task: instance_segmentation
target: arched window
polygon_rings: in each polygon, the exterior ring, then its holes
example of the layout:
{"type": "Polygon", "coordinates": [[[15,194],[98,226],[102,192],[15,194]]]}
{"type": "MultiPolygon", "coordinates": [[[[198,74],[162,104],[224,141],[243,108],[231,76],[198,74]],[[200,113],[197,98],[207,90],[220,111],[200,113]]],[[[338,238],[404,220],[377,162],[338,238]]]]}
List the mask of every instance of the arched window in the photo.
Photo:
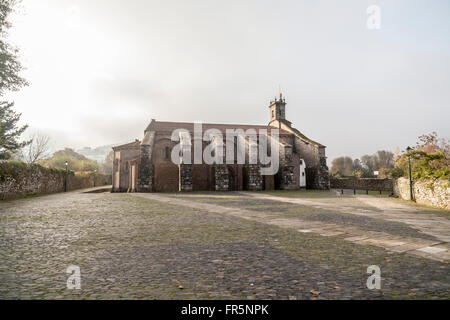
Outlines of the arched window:
{"type": "Polygon", "coordinates": [[[165,160],[169,160],[170,156],[170,149],[169,147],[165,147],[165,160]]]}

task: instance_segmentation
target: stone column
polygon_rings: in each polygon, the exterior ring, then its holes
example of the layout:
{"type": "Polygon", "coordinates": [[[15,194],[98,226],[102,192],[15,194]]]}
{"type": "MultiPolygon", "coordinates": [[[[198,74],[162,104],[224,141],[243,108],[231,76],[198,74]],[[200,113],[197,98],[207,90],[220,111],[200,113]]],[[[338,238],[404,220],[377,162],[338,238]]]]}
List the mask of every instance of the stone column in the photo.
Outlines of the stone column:
{"type": "Polygon", "coordinates": [[[151,153],[152,153],[150,145],[141,145],[141,151],[137,182],[137,192],[152,192],[153,190],[152,185],[153,187],[153,166],[151,162],[151,153]]]}
{"type": "Polygon", "coordinates": [[[297,189],[294,183],[294,166],[290,165],[286,165],[281,167],[280,168],[281,172],[281,176],[280,189],[285,190],[292,190],[297,189]]]}
{"type": "Polygon", "coordinates": [[[228,191],[229,189],[229,184],[228,169],[227,165],[216,165],[214,166],[215,170],[215,190],[218,191],[228,191]]]}
{"type": "Polygon", "coordinates": [[[261,175],[260,165],[251,164],[253,165],[247,165],[248,183],[248,190],[251,191],[258,191],[262,190],[263,182],[263,178],[261,175]]]}
{"type": "Polygon", "coordinates": [[[329,173],[328,168],[326,162],[327,157],[321,157],[319,160],[319,166],[317,169],[315,185],[318,189],[325,190],[329,190],[330,188],[330,184],[329,173]]]}
{"type": "Polygon", "coordinates": [[[183,192],[184,191],[192,191],[193,189],[192,176],[192,165],[188,164],[180,164],[179,167],[179,191],[183,192]]]}
{"type": "Polygon", "coordinates": [[[140,157],[138,174],[137,183],[137,192],[153,192],[153,173],[154,173],[152,161],[152,155],[155,137],[155,132],[146,132],[145,136],[141,144],[140,149],[140,157]]]}

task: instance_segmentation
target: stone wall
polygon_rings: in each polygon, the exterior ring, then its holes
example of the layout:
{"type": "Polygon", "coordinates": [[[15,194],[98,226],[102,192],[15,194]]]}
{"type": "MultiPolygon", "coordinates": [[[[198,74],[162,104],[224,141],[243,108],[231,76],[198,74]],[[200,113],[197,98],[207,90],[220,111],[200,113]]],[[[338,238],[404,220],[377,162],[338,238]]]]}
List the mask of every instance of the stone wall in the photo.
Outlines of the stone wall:
{"type": "MultiPolygon", "coordinates": [[[[64,191],[65,174],[64,170],[49,169],[36,165],[30,166],[20,163],[11,163],[5,162],[0,164],[0,200],[11,199],[31,195],[48,194],[60,192],[64,191]]],[[[97,174],[94,180],[94,175],[86,175],[78,176],[70,172],[67,177],[67,187],[68,191],[73,190],[93,187],[95,182],[96,186],[107,185],[111,185],[111,176],[97,174]]]]}
{"type": "Polygon", "coordinates": [[[192,165],[188,164],[180,164],[179,167],[179,182],[180,186],[179,187],[179,191],[191,191],[193,190],[192,169],[192,165]]]}
{"type": "Polygon", "coordinates": [[[247,187],[249,191],[257,191],[262,190],[263,186],[263,178],[261,174],[261,170],[260,165],[247,165],[246,168],[246,173],[248,176],[248,183],[247,187]]]}
{"type": "Polygon", "coordinates": [[[229,189],[229,185],[228,168],[226,165],[215,165],[215,191],[228,191],[229,189]]]}
{"type": "Polygon", "coordinates": [[[151,161],[152,157],[152,152],[154,144],[155,134],[152,132],[147,132],[141,145],[140,156],[140,162],[138,167],[137,190],[139,192],[153,192],[153,166],[151,161]]]}
{"type": "Polygon", "coordinates": [[[319,161],[319,167],[318,165],[317,171],[314,177],[313,187],[314,189],[325,190],[329,190],[330,188],[330,180],[328,168],[326,162],[326,157],[321,157],[319,161]]]}
{"type": "Polygon", "coordinates": [[[352,178],[330,178],[330,184],[331,188],[336,189],[350,189],[359,190],[380,191],[393,191],[393,180],[391,179],[362,178],[360,179],[352,178]]]}
{"type": "Polygon", "coordinates": [[[279,176],[280,182],[279,188],[282,190],[291,190],[298,189],[298,188],[294,183],[295,179],[294,178],[294,168],[293,166],[285,165],[286,166],[281,166],[279,170],[280,178],[279,176]]]}
{"type": "MultiPolygon", "coordinates": [[[[413,181],[413,195],[414,199],[417,203],[429,205],[445,209],[450,210],[450,184],[449,180],[439,179],[437,180],[419,180],[413,181]]],[[[410,200],[410,194],[409,179],[403,178],[399,178],[394,183],[394,193],[404,200],[410,200]]]]}

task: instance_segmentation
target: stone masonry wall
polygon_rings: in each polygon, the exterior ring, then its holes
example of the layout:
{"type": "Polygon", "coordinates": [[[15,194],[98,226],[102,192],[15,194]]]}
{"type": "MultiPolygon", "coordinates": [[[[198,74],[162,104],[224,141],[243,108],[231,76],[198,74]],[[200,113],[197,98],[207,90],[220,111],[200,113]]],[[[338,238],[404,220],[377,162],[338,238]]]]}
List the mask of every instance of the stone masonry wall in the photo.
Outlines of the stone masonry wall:
{"type": "Polygon", "coordinates": [[[186,164],[180,164],[179,167],[179,185],[180,183],[179,191],[192,191],[193,189],[192,171],[192,165],[186,164]]]}
{"type": "Polygon", "coordinates": [[[285,165],[280,167],[281,178],[280,183],[280,189],[283,190],[290,190],[297,189],[297,188],[294,182],[295,182],[294,175],[294,167],[289,165],[285,165]]]}
{"type": "MultiPolygon", "coordinates": [[[[417,203],[429,205],[445,209],[450,210],[450,184],[449,180],[439,179],[434,181],[430,180],[419,180],[413,181],[413,197],[417,203]]],[[[409,179],[403,178],[399,178],[394,183],[394,193],[404,200],[410,200],[410,194],[409,179]]]]}
{"type": "Polygon", "coordinates": [[[218,191],[227,191],[229,190],[229,186],[228,167],[225,165],[216,165],[215,168],[215,190],[218,191]]]}
{"type": "Polygon", "coordinates": [[[386,179],[364,178],[360,179],[354,178],[355,179],[349,178],[330,178],[330,184],[331,188],[338,189],[354,189],[359,190],[380,191],[393,191],[393,179],[386,179]]]}
{"type": "Polygon", "coordinates": [[[255,191],[262,190],[263,184],[263,177],[261,176],[261,172],[260,165],[248,165],[246,169],[247,170],[248,178],[248,190],[251,191],[255,191]]]}
{"type": "Polygon", "coordinates": [[[326,157],[321,157],[319,161],[319,166],[315,175],[314,178],[313,188],[315,189],[324,190],[329,190],[330,188],[330,180],[328,168],[326,162],[326,157]]]}
{"type": "Polygon", "coordinates": [[[140,162],[138,167],[137,190],[139,192],[153,192],[153,165],[151,161],[152,155],[152,151],[154,143],[154,133],[148,133],[147,141],[143,141],[141,145],[140,162]]]}
{"type": "MultiPolygon", "coordinates": [[[[65,171],[61,170],[48,169],[37,165],[29,166],[19,163],[0,163],[0,200],[11,199],[31,195],[48,194],[60,192],[64,192],[65,171]]],[[[93,187],[95,179],[95,186],[107,185],[111,184],[111,176],[98,174],[94,179],[94,175],[86,175],[80,176],[69,173],[67,179],[67,187],[68,191],[73,190],[93,187]]]]}

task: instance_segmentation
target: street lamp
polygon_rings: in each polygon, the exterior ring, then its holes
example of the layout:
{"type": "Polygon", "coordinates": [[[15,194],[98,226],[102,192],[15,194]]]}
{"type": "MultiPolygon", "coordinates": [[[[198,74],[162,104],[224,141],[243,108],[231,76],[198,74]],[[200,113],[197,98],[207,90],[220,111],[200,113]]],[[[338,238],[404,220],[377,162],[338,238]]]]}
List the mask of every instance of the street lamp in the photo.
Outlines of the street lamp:
{"type": "Polygon", "coordinates": [[[408,153],[408,161],[409,173],[409,177],[410,195],[410,200],[413,201],[413,191],[412,180],[411,163],[411,157],[410,153],[412,149],[412,148],[408,146],[406,149],[408,153]]]}
{"type": "Polygon", "coordinates": [[[94,172],[94,187],[96,187],[96,181],[97,169],[95,169],[94,172]]]}
{"type": "Polygon", "coordinates": [[[68,171],[68,165],[69,165],[68,161],[65,161],[65,164],[66,170],[64,184],[64,192],[67,192],[67,187],[68,171]]]}

